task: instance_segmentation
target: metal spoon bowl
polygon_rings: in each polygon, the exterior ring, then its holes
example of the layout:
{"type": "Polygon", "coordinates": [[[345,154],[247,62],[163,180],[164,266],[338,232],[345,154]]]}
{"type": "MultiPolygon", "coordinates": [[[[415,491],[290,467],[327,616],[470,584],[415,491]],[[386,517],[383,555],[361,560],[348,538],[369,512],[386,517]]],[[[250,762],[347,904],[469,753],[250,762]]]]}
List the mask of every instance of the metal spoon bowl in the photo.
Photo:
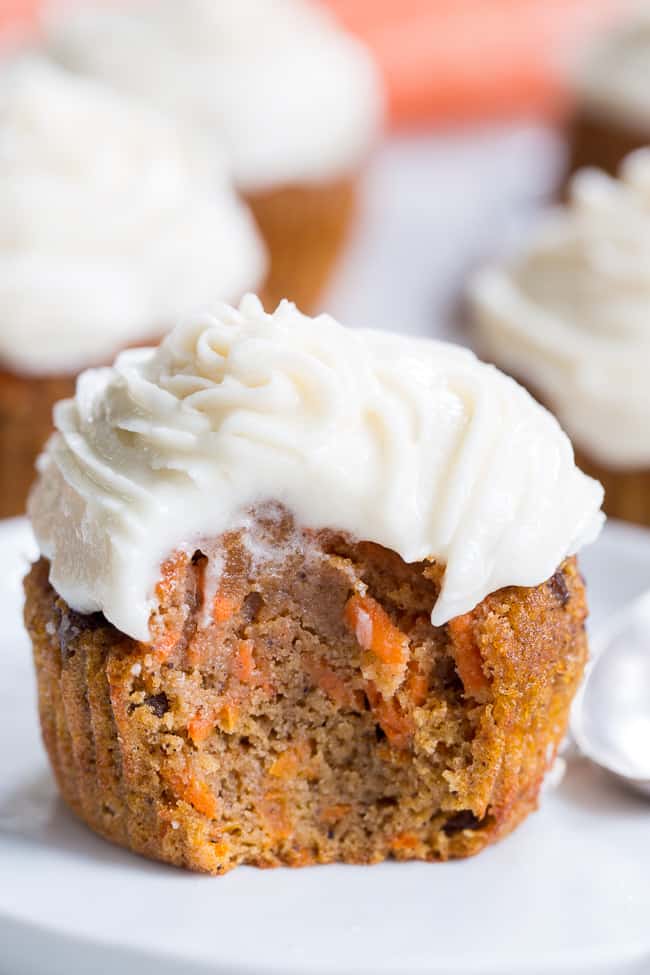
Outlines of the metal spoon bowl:
{"type": "Polygon", "coordinates": [[[586,677],[574,703],[571,722],[571,732],[579,751],[629,788],[650,797],[650,591],[619,614],[592,644],[592,661],[588,667],[586,677]]]}

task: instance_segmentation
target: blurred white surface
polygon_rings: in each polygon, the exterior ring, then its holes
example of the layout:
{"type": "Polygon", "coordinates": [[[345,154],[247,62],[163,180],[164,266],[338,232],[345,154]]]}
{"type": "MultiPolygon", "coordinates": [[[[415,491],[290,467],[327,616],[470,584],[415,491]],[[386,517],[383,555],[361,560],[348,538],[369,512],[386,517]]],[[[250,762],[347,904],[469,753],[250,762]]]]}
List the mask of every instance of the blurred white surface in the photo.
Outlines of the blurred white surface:
{"type": "Polygon", "coordinates": [[[466,273],[525,233],[555,189],[562,172],[564,153],[563,142],[551,131],[531,124],[473,130],[444,136],[406,136],[392,139],[374,156],[365,179],[362,217],[329,293],[324,298],[322,307],[346,324],[403,331],[424,336],[464,339],[456,327],[458,303],[466,273]]]}

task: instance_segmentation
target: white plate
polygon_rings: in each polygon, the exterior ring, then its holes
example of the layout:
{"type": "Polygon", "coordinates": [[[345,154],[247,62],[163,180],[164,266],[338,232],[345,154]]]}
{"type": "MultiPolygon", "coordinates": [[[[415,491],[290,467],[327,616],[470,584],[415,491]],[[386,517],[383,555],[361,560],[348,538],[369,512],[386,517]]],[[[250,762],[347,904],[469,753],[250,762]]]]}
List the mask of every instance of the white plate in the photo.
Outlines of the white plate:
{"type": "MultiPolygon", "coordinates": [[[[650,973],[650,805],[616,788],[583,761],[572,761],[561,787],[545,796],[542,809],[510,837],[473,860],[444,864],[388,864],[367,868],[337,866],[267,872],[243,867],[222,878],[206,878],[148,862],[103,842],[74,820],[57,798],[39,739],[28,643],[19,623],[20,581],[32,543],[24,521],[0,523],[2,648],[0,690],[0,968],[2,975],[65,975],[120,971],[120,975],[183,975],[212,972],[221,975],[362,975],[530,975],[590,973],[650,973]]],[[[583,555],[596,626],[650,583],[650,533],[611,523],[599,543],[583,555]]]]}

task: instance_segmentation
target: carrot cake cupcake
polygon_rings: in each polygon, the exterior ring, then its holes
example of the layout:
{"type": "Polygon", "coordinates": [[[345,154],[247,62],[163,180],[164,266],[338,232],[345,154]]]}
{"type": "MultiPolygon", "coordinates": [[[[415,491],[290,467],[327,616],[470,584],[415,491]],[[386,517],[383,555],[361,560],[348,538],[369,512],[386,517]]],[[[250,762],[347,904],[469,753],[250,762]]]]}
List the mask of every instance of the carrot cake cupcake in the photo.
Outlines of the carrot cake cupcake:
{"type": "Polygon", "coordinates": [[[0,517],[23,512],[36,457],[51,430],[52,404],[74,392],[74,375],[85,367],[110,363],[120,348],[147,340],[157,340],[183,313],[216,300],[237,300],[264,276],[265,258],[253,221],[225,178],[169,122],[148,108],[132,105],[121,96],[95,82],[74,76],[41,58],[27,56],[5,63],[0,70],[0,517]]]}
{"type": "Polygon", "coordinates": [[[650,145],[650,15],[645,4],[633,17],[624,20],[623,24],[606,35],[590,53],[578,76],[577,85],[577,104],[570,134],[570,171],[574,172],[586,166],[597,166],[614,176],[624,158],[635,149],[650,145]]]}
{"type": "Polygon", "coordinates": [[[605,509],[614,516],[650,525],[650,385],[647,380],[650,356],[650,151],[642,150],[628,157],[617,180],[596,170],[584,170],[573,179],[568,206],[552,212],[525,253],[509,265],[482,271],[471,288],[480,352],[523,382],[554,411],[575,444],[580,465],[605,485],[605,509]]]}
{"type": "Polygon", "coordinates": [[[52,54],[73,70],[88,73],[151,102],[204,133],[229,159],[237,186],[254,213],[270,253],[270,274],[264,290],[265,303],[272,311],[285,296],[307,311],[313,307],[329,276],[346,235],[355,208],[357,178],[381,127],[382,95],[377,72],[365,48],[336,24],[325,9],[307,0],[138,0],[127,5],[85,4],[72,11],[49,17],[45,28],[52,54]]]}
{"type": "Polygon", "coordinates": [[[75,397],[56,406],[56,431],[43,457],[29,509],[42,554],[26,578],[26,622],[33,644],[44,740],[63,795],[73,810],[101,835],[147,856],[215,874],[243,863],[265,866],[461,857],[476,853],[511,830],[535,807],[540,786],[564,732],[570,703],[587,657],[585,592],[574,554],[600,531],[602,488],[576,468],[570,443],[555,420],[518,385],[462,348],[378,332],[346,329],[327,316],[310,320],[285,301],[272,317],[249,295],[237,310],[224,306],[173,331],[158,348],[124,351],[113,368],[85,372],[75,397]]]}

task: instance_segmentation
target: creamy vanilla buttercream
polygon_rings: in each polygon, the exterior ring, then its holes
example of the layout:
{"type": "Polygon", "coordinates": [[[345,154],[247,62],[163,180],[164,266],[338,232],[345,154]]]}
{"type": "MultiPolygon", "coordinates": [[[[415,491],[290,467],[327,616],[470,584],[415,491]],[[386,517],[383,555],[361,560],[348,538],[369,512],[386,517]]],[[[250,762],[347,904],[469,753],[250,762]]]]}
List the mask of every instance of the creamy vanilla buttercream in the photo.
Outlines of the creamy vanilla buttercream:
{"type": "Polygon", "coordinates": [[[577,78],[577,87],[582,110],[595,115],[611,116],[612,121],[629,125],[636,129],[650,127],[650,11],[645,3],[638,5],[622,25],[608,33],[596,44],[587,57],[577,78]]]}
{"type": "Polygon", "coordinates": [[[650,150],[630,155],[618,180],[591,169],[575,177],[569,205],[550,214],[525,254],[509,266],[482,271],[472,288],[481,352],[531,386],[553,410],[577,445],[597,460],[614,468],[645,468],[650,466],[650,384],[647,377],[650,360],[650,150]]]}
{"type": "Polygon", "coordinates": [[[213,159],[167,120],[148,108],[137,106],[98,83],[74,76],[41,58],[27,56],[5,63],[0,70],[0,364],[23,374],[62,374],[111,360],[122,346],[156,338],[174,324],[180,314],[219,300],[238,301],[245,291],[260,284],[266,260],[251,218],[237,198],[223,170],[220,175],[213,159]]]}
{"type": "Polygon", "coordinates": [[[376,69],[363,45],[339,28],[324,9],[307,0],[138,0],[128,4],[77,3],[73,9],[53,6],[45,28],[51,52],[68,67],[89,74],[148,101],[198,129],[225,151],[239,187],[247,191],[261,190],[281,184],[316,183],[338,179],[357,169],[377,135],[382,115],[382,95],[376,69]]]}
{"type": "Polygon", "coordinates": [[[57,430],[40,462],[40,476],[28,506],[41,550],[51,561],[51,582],[72,607],[83,612],[101,610],[117,628],[145,641],[161,562],[178,548],[189,552],[228,529],[245,525],[253,506],[276,501],[290,510],[302,526],[337,529],[395,550],[408,562],[433,558],[446,563],[443,587],[431,617],[436,625],[473,608],[488,593],[508,584],[536,585],[548,578],[565,557],[595,537],[601,525],[602,488],[576,468],[570,443],[555,420],[517,384],[460,347],[381,332],[347,329],[326,315],[310,320],[285,301],[271,317],[255,297],[249,295],[237,310],[225,306],[172,332],[158,349],[125,351],[112,369],[88,371],[79,378],[76,398],[57,405],[57,430]]]}

